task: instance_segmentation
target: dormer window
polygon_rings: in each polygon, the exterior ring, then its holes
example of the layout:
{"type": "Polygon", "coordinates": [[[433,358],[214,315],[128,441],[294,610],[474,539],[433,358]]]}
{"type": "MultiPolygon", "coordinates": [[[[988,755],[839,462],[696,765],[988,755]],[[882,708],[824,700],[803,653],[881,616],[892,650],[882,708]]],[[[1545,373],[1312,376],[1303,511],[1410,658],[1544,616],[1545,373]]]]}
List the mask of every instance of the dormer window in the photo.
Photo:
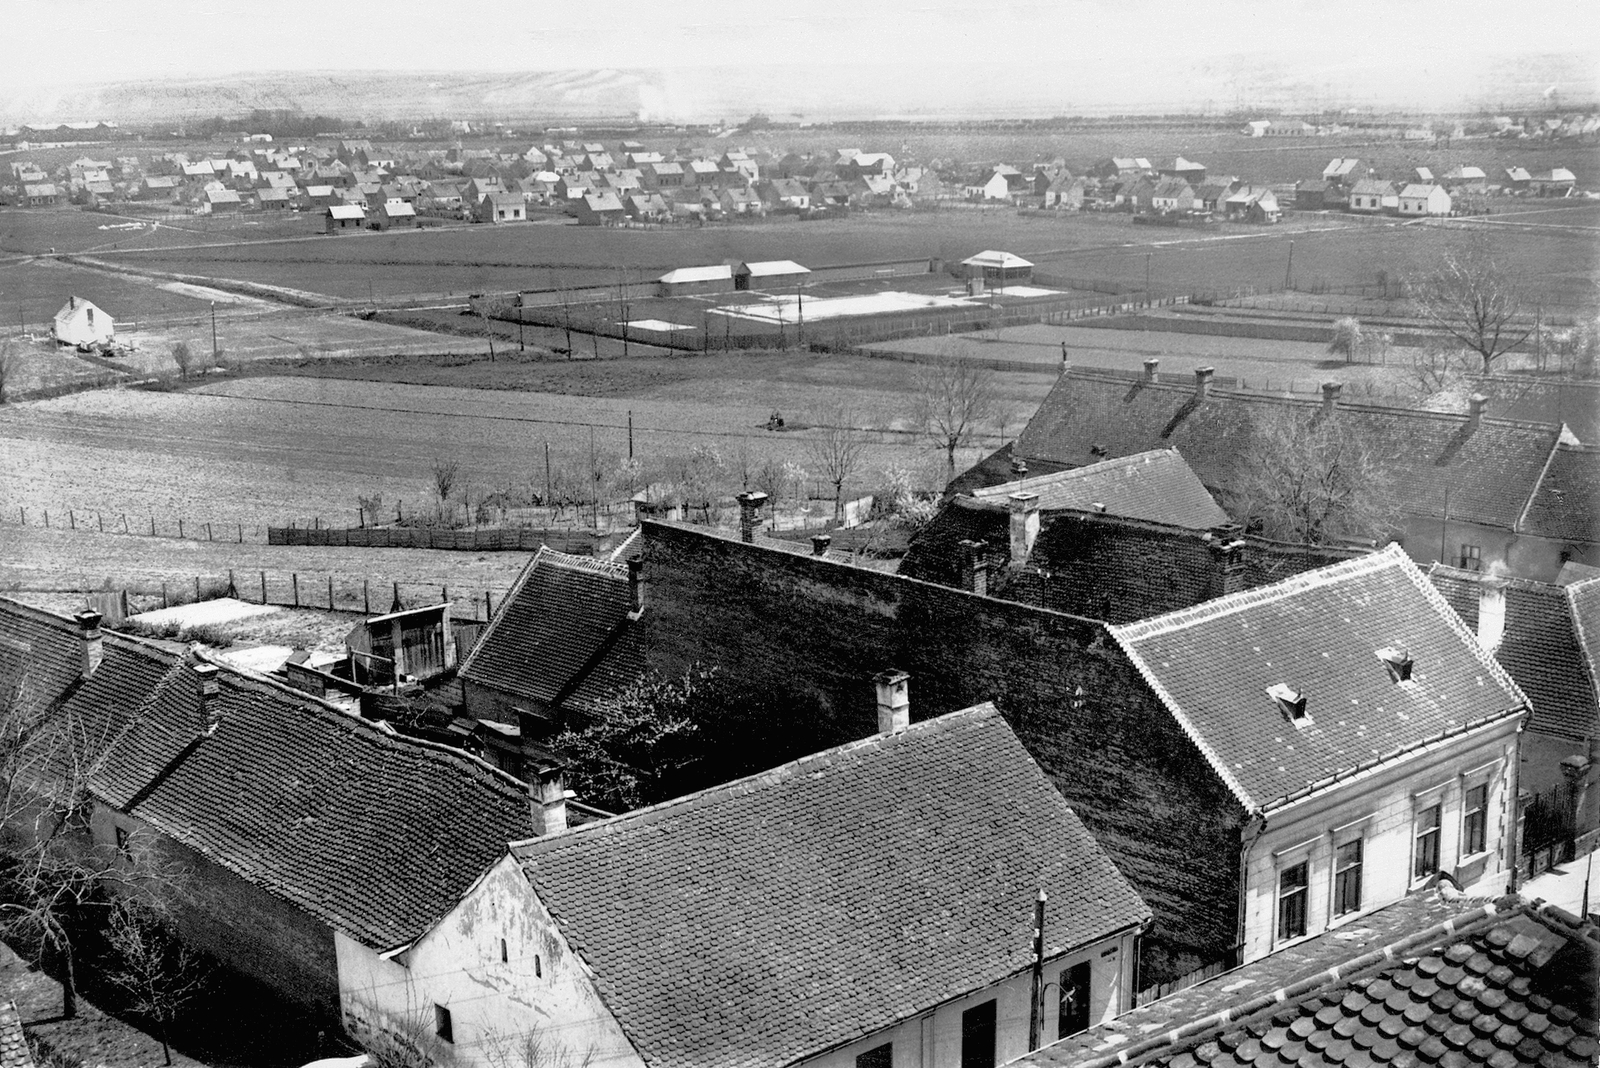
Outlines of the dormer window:
{"type": "Polygon", "coordinates": [[[1299,726],[1306,725],[1312,721],[1307,709],[1307,698],[1304,693],[1296,690],[1286,684],[1280,683],[1267,688],[1266,692],[1275,702],[1284,716],[1291,722],[1299,726]]]}
{"type": "Polygon", "coordinates": [[[1392,680],[1397,683],[1409,681],[1411,677],[1414,662],[1407,651],[1394,647],[1385,647],[1376,650],[1375,655],[1382,661],[1392,680]]]}

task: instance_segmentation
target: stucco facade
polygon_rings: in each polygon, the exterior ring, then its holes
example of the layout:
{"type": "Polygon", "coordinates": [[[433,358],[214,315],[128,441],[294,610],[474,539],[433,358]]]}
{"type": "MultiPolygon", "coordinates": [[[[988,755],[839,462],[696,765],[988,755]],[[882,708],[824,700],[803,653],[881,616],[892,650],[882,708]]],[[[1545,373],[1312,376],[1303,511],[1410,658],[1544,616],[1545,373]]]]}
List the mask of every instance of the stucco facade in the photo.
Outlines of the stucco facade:
{"type": "Polygon", "coordinates": [[[1505,891],[1514,836],[1517,757],[1522,717],[1501,720],[1435,747],[1425,747],[1403,760],[1354,777],[1335,788],[1266,812],[1262,832],[1245,846],[1243,961],[1255,960],[1289,944],[1339,926],[1402,898],[1434,878],[1431,869],[1449,873],[1470,891],[1493,895],[1505,891]],[[1355,901],[1340,901],[1337,871],[1351,860],[1350,844],[1359,844],[1359,886],[1355,901]],[[1304,925],[1283,930],[1283,901],[1303,892],[1304,925]],[[1473,789],[1486,788],[1481,811],[1481,848],[1473,848],[1467,808],[1476,806],[1473,789]],[[1305,863],[1304,891],[1298,878],[1285,881],[1285,874],[1305,863]],[[1418,852],[1437,849],[1437,860],[1419,867],[1418,852]],[[1425,836],[1437,809],[1436,838],[1425,836]]]}

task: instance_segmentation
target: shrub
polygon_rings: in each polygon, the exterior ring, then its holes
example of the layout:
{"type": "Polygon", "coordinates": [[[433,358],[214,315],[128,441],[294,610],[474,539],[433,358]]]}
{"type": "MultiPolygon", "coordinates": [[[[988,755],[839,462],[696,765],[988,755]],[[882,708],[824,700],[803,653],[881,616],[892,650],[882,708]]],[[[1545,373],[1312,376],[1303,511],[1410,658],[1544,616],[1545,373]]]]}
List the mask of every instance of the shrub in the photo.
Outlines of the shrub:
{"type": "Polygon", "coordinates": [[[1363,333],[1361,325],[1355,317],[1341,317],[1333,322],[1333,335],[1328,347],[1330,353],[1343,356],[1347,363],[1352,362],[1359,356],[1363,341],[1363,333]]]}

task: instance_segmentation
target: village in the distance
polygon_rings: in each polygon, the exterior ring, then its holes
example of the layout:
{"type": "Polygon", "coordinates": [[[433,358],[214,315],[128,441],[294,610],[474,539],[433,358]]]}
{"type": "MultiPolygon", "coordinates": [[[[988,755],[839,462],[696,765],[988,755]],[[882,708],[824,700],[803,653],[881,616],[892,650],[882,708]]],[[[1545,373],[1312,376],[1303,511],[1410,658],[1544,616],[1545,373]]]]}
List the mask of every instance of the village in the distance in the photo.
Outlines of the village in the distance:
{"type": "Polygon", "coordinates": [[[153,123],[37,119],[0,133],[0,1068],[1145,1068],[1582,1068],[1600,1060],[1600,887],[1589,884],[1600,802],[1600,110],[1550,90],[1537,105],[1442,115],[1368,109],[1038,119],[664,122],[544,114],[372,120],[275,106],[153,123]]]}

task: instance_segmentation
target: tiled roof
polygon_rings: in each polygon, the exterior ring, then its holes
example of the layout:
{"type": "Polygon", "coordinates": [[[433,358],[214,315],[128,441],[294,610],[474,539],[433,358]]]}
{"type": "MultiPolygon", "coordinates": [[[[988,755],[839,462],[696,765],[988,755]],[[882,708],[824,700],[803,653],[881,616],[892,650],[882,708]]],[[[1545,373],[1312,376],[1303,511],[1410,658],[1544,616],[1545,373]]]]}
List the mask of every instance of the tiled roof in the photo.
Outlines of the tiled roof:
{"type": "Polygon", "coordinates": [[[1526,701],[1505,671],[1490,658],[1397,544],[1385,550],[1138,623],[1110,628],[1112,635],[1243,804],[1260,808],[1342,773],[1398,756],[1424,743],[1494,718],[1518,714],[1526,701]],[[1307,720],[1292,724],[1266,691],[1282,683],[1307,697],[1307,720]],[[1376,650],[1392,646],[1409,653],[1415,665],[1408,683],[1394,683],[1376,650]]]}
{"type": "MultiPolygon", "coordinates": [[[[1580,610],[1600,607],[1600,581],[1565,587],[1515,578],[1497,578],[1505,599],[1505,631],[1493,655],[1525,692],[1533,708],[1529,728],[1574,739],[1589,739],[1600,727],[1600,682],[1595,673],[1600,650],[1600,620],[1596,617],[1586,631],[1580,621],[1580,610]]],[[[1428,576],[1469,629],[1478,630],[1479,606],[1484,575],[1433,564],[1428,576]]]]}
{"type": "Polygon", "coordinates": [[[594,976],[601,995],[647,1064],[676,1068],[759,1068],[787,1064],[870,1033],[1027,969],[1034,896],[1047,890],[1046,953],[1054,956],[1147,921],[1150,913],[992,707],[986,704],[819,753],[755,776],[568,832],[513,846],[538,894],[594,976]]]}
{"type": "Polygon", "coordinates": [[[1529,503],[1518,529],[1522,532],[1565,541],[1593,544],[1600,543],[1600,446],[1563,445],[1557,448],[1529,503]]]}
{"type": "MultiPolygon", "coordinates": [[[[1243,474],[1243,462],[1251,453],[1256,421],[1274,410],[1291,410],[1309,420],[1319,416],[1320,400],[1298,400],[1213,388],[1199,400],[1192,382],[1144,382],[1095,370],[1075,369],[1064,372],[1020,436],[1014,451],[1031,465],[1038,461],[1077,466],[1157,448],[1177,447],[1204,484],[1227,503],[1227,496],[1243,474]]],[[[1558,427],[1482,417],[1476,423],[1467,415],[1340,403],[1337,415],[1369,446],[1393,480],[1393,491],[1409,515],[1440,516],[1447,505],[1451,517],[1510,529],[1520,517],[1561,434],[1558,427]]]]}
{"type": "MultiPolygon", "coordinates": [[[[1511,897],[1342,963],[1326,971],[1199,1018],[1193,1016],[1174,1027],[1097,1056],[1084,1051],[1082,1039],[1069,1039],[1014,1063],[1037,1068],[1064,1066],[1160,1065],[1178,1068],[1277,1068],[1284,1065],[1411,1068],[1538,1065],[1542,1068],[1583,1068],[1595,1064],[1598,1052],[1595,977],[1600,971],[1600,940],[1593,925],[1581,925],[1560,910],[1523,903],[1511,897]]],[[[1211,982],[1219,984],[1239,973],[1231,973],[1211,982]]]]}
{"type": "Polygon", "coordinates": [[[0,1002],[0,1068],[34,1068],[34,1063],[30,1049],[27,1044],[18,1010],[14,1001],[0,1002]]]}
{"type": "Polygon", "coordinates": [[[624,657],[608,656],[628,632],[631,603],[626,566],[541,548],[529,563],[460,670],[461,678],[547,707],[570,694],[579,708],[598,695],[584,686],[590,672],[604,664],[605,672],[612,672],[625,684],[638,674],[624,657]]]}
{"type": "Polygon", "coordinates": [[[1092,510],[1096,504],[1104,505],[1105,513],[1199,529],[1208,529],[1232,522],[1226,512],[1219,506],[1175,449],[1158,449],[1080,467],[971,491],[972,500],[1004,505],[1011,493],[1022,491],[1038,494],[1040,509],[1092,510]]]}

